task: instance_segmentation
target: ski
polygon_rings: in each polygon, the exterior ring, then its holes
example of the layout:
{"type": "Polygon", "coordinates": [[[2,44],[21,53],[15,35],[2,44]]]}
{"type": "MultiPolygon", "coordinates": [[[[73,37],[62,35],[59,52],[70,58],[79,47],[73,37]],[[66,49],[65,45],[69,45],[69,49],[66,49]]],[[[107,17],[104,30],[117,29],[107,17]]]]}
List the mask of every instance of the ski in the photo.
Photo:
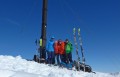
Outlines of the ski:
{"type": "Polygon", "coordinates": [[[81,35],[80,28],[78,28],[78,37],[81,50],[82,55],[82,59],[83,69],[85,72],[85,63],[84,50],[82,44],[83,44],[82,41],[81,35]]]}
{"type": "Polygon", "coordinates": [[[78,51],[78,44],[76,38],[76,29],[74,27],[73,30],[74,41],[76,49],[77,61],[78,62],[75,62],[76,69],[79,71],[80,71],[80,59],[78,51]]]}

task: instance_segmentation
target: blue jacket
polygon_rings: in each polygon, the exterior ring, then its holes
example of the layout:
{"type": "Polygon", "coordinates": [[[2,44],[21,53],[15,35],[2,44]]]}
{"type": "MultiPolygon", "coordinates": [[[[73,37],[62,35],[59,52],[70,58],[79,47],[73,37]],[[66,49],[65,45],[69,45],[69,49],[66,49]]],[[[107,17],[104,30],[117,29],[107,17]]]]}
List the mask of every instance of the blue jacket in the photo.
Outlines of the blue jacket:
{"type": "Polygon", "coordinates": [[[54,41],[52,41],[51,40],[47,43],[46,50],[49,52],[54,52],[54,41]]]}

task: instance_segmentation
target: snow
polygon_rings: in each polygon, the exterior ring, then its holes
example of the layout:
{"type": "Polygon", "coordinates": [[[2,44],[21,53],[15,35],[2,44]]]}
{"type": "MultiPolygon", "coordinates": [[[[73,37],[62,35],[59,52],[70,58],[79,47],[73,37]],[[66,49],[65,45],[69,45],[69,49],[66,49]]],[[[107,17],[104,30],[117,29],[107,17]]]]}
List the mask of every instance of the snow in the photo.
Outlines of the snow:
{"type": "Polygon", "coordinates": [[[40,64],[33,61],[28,61],[24,59],[23,59],[19,56],[15,57],[11,56],[6,56],[0,55],[0,77],[120,77],[120,72],[116,73],[104,73],[96,72],[96,74],[92,73],[87,73],[80,71],[80,72],[72,70],[69,70],[65,68],[60,68],[56,66],[50,66],[46,64],[40,64]]]}

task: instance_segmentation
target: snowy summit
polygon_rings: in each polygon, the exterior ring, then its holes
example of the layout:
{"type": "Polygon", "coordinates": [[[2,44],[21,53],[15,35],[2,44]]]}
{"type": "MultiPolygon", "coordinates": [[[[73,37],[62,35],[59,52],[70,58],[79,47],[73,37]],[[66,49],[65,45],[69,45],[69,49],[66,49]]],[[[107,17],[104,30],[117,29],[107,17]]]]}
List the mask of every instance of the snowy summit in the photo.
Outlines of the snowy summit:
{"type": "Polygon", "coordinates": [[[92,73],[85,73],[81,71],[80,72],[72,70],[69,70],[65,68],[60,68],[57,66],[51,66],[51,67],[45,64],[40,64],[33,61],[28,61],[24,59],[23,59],[19,56],[15,57],[11,56],[2,56],[1,54],[0,59],[0,77],[120,77],[120,73],[113,73],[115,74],[111,73],[113,74],[109,73],[104,73],[96,72],[96,74],[92,73]]]}

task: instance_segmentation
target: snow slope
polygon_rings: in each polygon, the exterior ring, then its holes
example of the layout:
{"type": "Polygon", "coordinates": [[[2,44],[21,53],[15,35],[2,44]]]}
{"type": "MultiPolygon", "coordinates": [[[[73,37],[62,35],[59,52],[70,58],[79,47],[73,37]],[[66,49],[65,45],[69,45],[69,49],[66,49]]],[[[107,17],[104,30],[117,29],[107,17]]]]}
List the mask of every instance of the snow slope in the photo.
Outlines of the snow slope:
{"type": "Polygon", "coordinates": [[[45,64],[39,64],[35,62],[31,61],[26,61],[28,60],[23,59],[19,56],[15,57],[9,56],[2,56],[1,54],[0,59],[0,77],[120,77],[120,73],[103,73],[97,72],[96,74],[90,73],[85,73],[81,71],[81,72],[70,70],[68,70],[64,68],[60,68],[56,66],[51,66],[51,67],[45,64]]]}

